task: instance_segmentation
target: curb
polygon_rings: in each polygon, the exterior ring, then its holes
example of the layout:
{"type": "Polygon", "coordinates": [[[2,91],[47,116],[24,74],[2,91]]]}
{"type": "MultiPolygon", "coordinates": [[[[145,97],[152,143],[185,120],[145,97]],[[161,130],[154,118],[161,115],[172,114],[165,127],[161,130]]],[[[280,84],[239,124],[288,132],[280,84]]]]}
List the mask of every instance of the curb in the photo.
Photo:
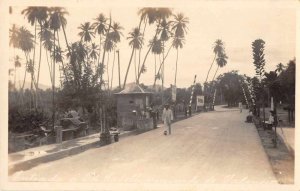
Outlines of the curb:
{"type": "Polygon", "coordinates": [[[290,143],[287,143],[283,137],[277,132],[277,136],[279,140],[280,139],[281,142],[284,143],[284,144],[289,152],[292,156],[293,157],[295,157],[295,152],[293,148],[288,144],[290,143]]]}
{"type": "MultiPolygon", "coordinates": [[[[19,162],[12,164],[8,166],[8,175],[11,175],[18,171],[23,171],[28,170],[34,167],[39,165],[39,164],[53,161],[61,159],[70,156],[81,153],[89,149],[100,145],[99,143],[99,139],[98,139],[93,142],[87,143],[88,144],[77,146],[79,147],[74,147],[69,149],[63,150],[53,153],[24,161],[19,162]]],[[[134,131],[126,132],[122,134],[119,135],[120,138],[124,138],[132,135],[136,135],[138,131],[134,131]]]]}

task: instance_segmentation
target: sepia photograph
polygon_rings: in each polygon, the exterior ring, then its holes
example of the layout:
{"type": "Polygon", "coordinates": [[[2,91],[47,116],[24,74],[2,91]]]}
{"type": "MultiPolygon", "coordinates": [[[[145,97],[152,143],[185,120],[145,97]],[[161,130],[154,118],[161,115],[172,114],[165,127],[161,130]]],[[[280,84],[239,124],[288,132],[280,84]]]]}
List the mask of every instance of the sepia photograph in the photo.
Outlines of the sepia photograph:
{"type": "Polygon", "coordinates": [[[236,0],[214,1],[210,0],[140,1],[99,1],[67,0],[63,2],[37,1],[3,1],[1,10],[5,13],[1,29],[3,54],[1,70],[1,106],[1,127],[1,162],[2,190],[229,190],[299,190],[298,164],[296,126],[297,122],[296,77],[297,36],[299,32],[299,0],[285,0],[240,1],[236,0]]]}

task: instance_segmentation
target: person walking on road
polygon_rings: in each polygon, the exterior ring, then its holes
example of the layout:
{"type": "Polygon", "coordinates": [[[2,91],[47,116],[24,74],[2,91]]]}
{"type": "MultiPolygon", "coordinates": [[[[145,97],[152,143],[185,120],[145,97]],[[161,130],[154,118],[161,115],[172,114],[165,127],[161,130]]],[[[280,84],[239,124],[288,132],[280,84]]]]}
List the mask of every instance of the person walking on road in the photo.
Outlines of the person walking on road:
{"type": "Polygon", "coordinates": [[[166,126],[166,132],[165,130],[164,134],[167,135],[167,131],[170,136],[171,134],[171,122],[173,119],[173,113],[169,107],[169,105],[165,105],[165,107],[163,111],[162,118],[164,122],[165,128],[166,126]]]}
{"type": "Polygon", "coordinates": [[[239,102],[239,108],[241,114],[242,112],[242,102],[239,102]]]}

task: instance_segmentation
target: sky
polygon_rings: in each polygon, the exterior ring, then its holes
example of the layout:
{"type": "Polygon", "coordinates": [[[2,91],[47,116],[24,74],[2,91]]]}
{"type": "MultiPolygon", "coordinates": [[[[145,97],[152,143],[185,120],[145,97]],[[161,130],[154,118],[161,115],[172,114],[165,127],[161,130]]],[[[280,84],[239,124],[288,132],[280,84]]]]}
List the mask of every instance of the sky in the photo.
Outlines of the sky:
{"type": "MultiPolygon", "coordinates": [[[[266,71],[274,70],[279,62],[285,64],[295,57],[296,37],[296,9],[291,1],[195,1],[189,1],[189,4],[185,3],[170,4],[168,7],[172,8],[173,13],[182,13],[189,18],[188,30],[186,36],[186,41],[183,48],[179,50],[177,85],[179,87],[187,87],[193,84],[194,75],[197,75],[197,82],[203,83],[204,82],[211,63],[214,57],[213,48],[213,44],[216,39],[221,39],[225,44],[225,50],[228,57],[227,65],[219,70],[217,75],[233,70],[238,70],[240,74],[245,74],[249,76],[255,76],[255,69],[253,63],[251,43],[258,38],[262,39],[266,42],[265,49],[266,71]]],[[[111,12],[112,20],[118,22],[124,27],[122,41],[117,45],[120,52],[121,76],[121,81],[123,82],[131,51],[127,38],[129,32],[139,24],[139,17],[136,12],[143,6],[130,4],[90,5],[86,4],[79,6],[76,4],[64,6],[70,14],[66,17],[68,21],[66,31],[69,42],[74,42],[80,40],[78,26],[85,22],[93,22],[99,13],[103,13],[108,17],[111,12]]],[[[170,53],[165,62],[165,86],[169,86],[174,83],[176,55],[176,50],[171,49],[170,53]]],[[[33,27],[28,24],[26,18],[20,13],[26,6],[13,6],[13,15],[10,15],[10,25],[14,23],[18,26],[24,26],[34,33],[33,27]]],[[[148,85],[153,84],[154,76],[154,56],[149,54],[146,64],[147,72],[141,76],[141,83],[148,85]]],[[[42,60],[40,83],[46,85],[50,86],[50,80],[47,63],[45,57],[42,60]]],[[[151,36],[153,36],[154,26],[146,27],[145,43],[142,53],[142,59],[147,51],[147,46],[151,36]]],[[[116,58],[113,82],[113,86],[118,86],[117,65],[117,60],[116,58]]],[[[134,82],[134,65],[132,64],[127,82],[134,82]]],[[[10,58],[17,54],[24,55],[20,51],[10,48],[10,58]]],[[[23,79],[24,69],[19,69],[17,73],[17,79],[23,79]]],[[[109,56],[110,62],[108,67],[111,75],[113,52],[109,56]]],[[[60,40],[63,47],[67,47],[65,45],[62,30],[60,33],[60,40]]],[[[211,80],[217,67],[215,63],[208,80],[211,80]]],[[[99,35],[93,41],[99,43],[99,35]]],[[[59,85],[58,74],[57,76],[56,85],[59,85]]],[[[45,56],[45,51],[41,53],[45,56]]],[[[13,67],[12,62],[9,67],[13,67]]],[[[169,44],[165,45],[168,49],[169,44]]],[[[28,75],[27,81],[30,80],[28,75]]]]}

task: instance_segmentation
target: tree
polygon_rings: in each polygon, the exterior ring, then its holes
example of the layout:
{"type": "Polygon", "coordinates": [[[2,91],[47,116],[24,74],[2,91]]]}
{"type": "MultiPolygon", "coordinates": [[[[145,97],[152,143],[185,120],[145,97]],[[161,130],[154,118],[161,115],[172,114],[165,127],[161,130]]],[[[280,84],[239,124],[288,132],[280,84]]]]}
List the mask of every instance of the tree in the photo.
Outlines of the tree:
{"type": "Polygon", "coordinates": [[[131,56],[127,68],[124,81],[123,88],[124,90],[126,83],[128,74],[131,64],[133,56],[134,53],[136,49],[140,49],[142,47],[143,43],[143,39],[142,35],[139,30],[138,28],[135,28],[131,31],[133,32],[130,32],[128,37],[126,38],[131,41],[129,41],[129,45],[131,46],[132,50],[131,56]]]}
{"type": "Polygon", "coordinates": [[[102,36],[106,34],[107,30],[107,26],[108,28],[106,21],[107,23],[107,19],[104,14],[100,13],[96,19],[94,19],[95,21],[92,25],[92,26],[95,30],[95,31],[99,36],[99,41],[100,39],[99,46],[99,52],[98,63],[98,67],[99,67],[101,54],[102,38],[102,36]]]}
{"type": "MultiPolygon", "coordinates": [[[[115,49],[117,45],[121,40],[121,36],[123,36],[123,33],[121,32],[124,28],[118,22],[114,22],[111,28],[112,28],[112,31],[109,33],[107,35],[108,41],[107,39],[106,47],[104,47],[105,50],[110,53],[112,51],[114,51],[114,57],[113,61],[112,72],[113,72],[114,63],[115,59],[115,49]]],[[[107,67],[108,85],[108,90],[110,85],[109,70],[108,66],[109,64],[109,55],[108,53],[107,67]]],[[[111,77],[111,81],[112,81],[113,73],[112,73],[111,77]]]]}
{"type": "Polygon", "coordinates": [[[94,43],[92,43],[91,49],[89,55],[90,58],[94,60],[95,72],[97,69],[96,61],[99,56],[98,49],[99,49],[97,45],[94,43]]]}
{"type": "MultiPolygon", "coordinates": [[[[65,18],[64,19],[64,15],[68,14],[66,10],[64,8],[60,7],[54,7],[50,9],[50,13],[49,24],[51,30],[52,28],[53,32],[53,46],[54,50],[53,51],[54,55],[56,55],[56,47],[55,40],[56,32],[62,27],[64,31],[64,27],[65,27],[67,22],[65,18]]],[[[53,117],[53,127],[54,129],[55,121],[55,67],[56,63],[55,56],[53,58],[52,81],[52,94],[53,114],[52,119],[53,117]]],[[[68,48],[69,50],[69,47],[67,43],[66,43],[68,48]]],[[[65,40],[67,41],[66,38],[66,34],[65,36],[65,40]]],[[[65,35],[65,32],[64,33],[65,35]]],[[[70,50],[69,51],[70,53],[70,50]]]]}
{"type": "Polygon", "coordinates": [[[21,59],[17,54],[14,59],[14,88],[16,88],[16,82],[17,68],[20,68],[21,66],[20,58],[21,59]]]}
{"type": "MultiPolygon", "coordinates": [[[[265,64],[264,53],[264,47],[265,43],[262,39],[258,39],[253,42],[252,43],[253,57],[256,74],[258,76],[259,80],[259,86],[260,92],[263,92],[263,87],[262,78],[265,72],[264,68],[265,64]]],[[[259,95],[260,99],[262,101],[263,107],[263,111],[264,109],[264,97],[263,95],[259,95]]],[[[265,117],[265,112],[264,115],[265,117]]],[[[259,110],[259,107],[258,108],[259,110]]],[[[258,113],[259,115],[259,112],[258,113]]]]}
{"type": "Polygon", "coordinates": [[[225,53],[225,52],[218,54],[218,56],[216,60],[217,62],[217,68],[212,80],[213,82],[214,80],[219,68],[221,67],[221,68],[225,66],[227,64],[227,60],[228,58],[226,54],[225,53]]]}
{"type": "Polygon", "coordinates": [[[282,92],[282,89],[280,85],[280,80],[276,72],[274,71],[270,71],[268,74],[267,72],[263,75],[265,75],[265,77],[263,81],[263,83],[267,86],[268,90],[268,95],[274,97],[274,101],[276,102],[280,102],[278,101],[282,100],[282,95],[284,95],[284,92],[282,92]]]}
{"type": "MultiPolygon", "coordinates": [[[[39,38],[41,39],[42,43],[41,43],[43,46],[45,50],[46,54],[46,58],[48,66],[50,78],[51,84],[53,83],[52,80],[52,61],[50,58],[50,64],[48,57],[52,55],[52,49],[54,45],[53,38],[53,36],[48,22],[45,22],[43,26],[43,30],[39,32],[39,38]]],[[[39,76],[38,77],[39,79],[39,76]]]]}
{"type": "MultiPolygon", "coordinates": [[[[35,49],[37,33],[37,23],[38,23],[40,27],[40,31],[42,31],[42,27],[43,23],[47,20],[48,14],[48,8],[46,7],[28,7],[21,12],[23,15],[24,13],[27,18],[28,22],[35,28],[34,37],[34,42],[33,61],[33,68],[35,68],[35,49]]],[[[35,108],[37,108],[37,98],[38,84],[40,68],[41,60],[41,37],[40,39],[40,53],[39,58],[38,73],[37,78],[36,89],[35,96],[36,94],[35,104],[35,108]]],[[[32,70],[31,77],[31,91],[33,91],[33,86],[34,70],[32,70]]]]}
{"type": "Polygon", "coordinates": [[[184,38],[176,37],[174,37],[172,44],[172,45],[176,50],[176,58],[175,73],[175,77],[174,84],[176,87],[177,77],[177,71],[178,55],[178,50],[179,48],[183,48],[184,40],[184,38]]]}
{"type": "Polygon", "coordinates": [[[152,46],[151,51],[154,56],[155,61],[155,65],[154,80],[154,85],[153,85],[155,89],[156,81],[156,79],[160,78],[160,75],[157,74],[157,70],[156,66],[157,68],[156,61],[156,55],[160,55],[162,52],[163,47],[162,46],[162,41],[160,39],[154,38],[154,39],[150,41],[149,46],[152,46]]]}
{"type": "Polygon", "coordinates": [[[92,31],[93,29],[90,23],[91,22],[85,22],[85,23],[80,25],[80,26],[77,28],[81,30],[78,34],[81,38],[81,42],[83,39],[83,41],[87,43],[87,42],[91,42],[92,41],[92,37],[94,37],[94,32],[92,31]]]}
{"type": "MultiPolygon", "coordinates": [[[[219,39],[217,39],[214,44],[213,51],[215,55],[212,63],[207,74],[206,79],[204,83],[204,93],[207,94],[211,94],[211,91],[210,93],[208,92],[206,87],[208,87],[208,82],[207,84],[208,77],[215,60],[217,60],[217,64],[218,66],[212,80],[213,81],[217,72],[219,68],[225,66],[227,62],[227,57],[226,55],[223,41],[219,39]]],[[[211,97],[212,96],[206,95],[207,98],[211,97]]],[[[205,104],[207,103],[207,99],[206,98],[205,100],[205,104]]],[[[213,89],[210,90],[213,91],[213,89]]]]}
{"type": "Polygon", "coordinates": [[[293,112],[295,108],[295,87],[296,75],[295,77],[296,71],[296,61],[294,58],[292,61],[291,59],[287,65],[287,68],[279,75],[280,83],[285,100],[284,101],[288,104],[287,108],[289,113],[289,121],[293,121],[293,112]],[[292,119],[291,117],[292,115],[292,119]]]}
{"type": "Polygon", "coordinates": [[[189,19],[186,17],[185,17],[183,13],[178,13],[180,14],[174,15],[174,17],[175,21],[171,22],[172,27],[172,31],[174,31],[174,36],[173,40],[172,45],[176,50],[176,59],[175,76],[174,84],[176,87],[177,72],[178,54],[178,48],[183,48],[183,45],[185,41],[185,37],[187,26],[188,22],[189,24],[189,19]]]}
{"type": "MultiPolygon", "coordinates": [[[[91,22],[84,22],[86,23],[79,25],[81,26],[77,28],[81,30],[78,34],[81,38],[81,41],[85,42],[85,47],[88,53],[89,49],[88,51],[89,48],[87,43],[92,41],[92,38],[96,37],[94,35],[93,29],[90,23],[91,22]]],[[[89,64],[89,54],[87,53],[86,55],[87,59],[87,63],[85,64],[86,68],[89,64]]]]}
{"type": "Polygon", "coordinates": [[[210,71],[212,67],[217,56],[217,55],[221,54],[220,55],[224,52],[224,47],[223,47],[224,45],[222,41],[223,40],[217,39],[214,44],[213,51],[215,55],[212,63],[211,64],[207,74],[206,79],[204,83],[205,84],[207,82],[210,71]]]}
{"type": "MultiPolygon", "coordinates": [[[[153,39],[157,38],[159,34],[162,30],[160,29],[161,27],[162,22],[168,18],[172,15],[172,13],[171,9],[167,8],[155,8],[154,10],[148,9],[149,10],[149,14],[152,18],[151,19],[152,22],[152,19],[155,19],[157,26],[155,34],[153,38],[153,39]]],[[[145,63],[149,53],[150,53],[152,46],[152,44],[150,44],[149,48],[143,60],[142,64],[140,68],[140,72],[139,70],[138,75],[137,81],[139,84],[140,77],[142,73],[142,69],[146,68],[145,67],[145,63]]],[[[164,59],[163,57],[163,63],[164,61],[165,57],[164,59]]],[[[159,68],[158,72],[160,70],[159,68]]],[[[164,34],[163,36],[165,36],[164,34]]],[[[150,22],[150,19],[149,20],[150,22]]]]}
{"type": "Polygon", "coordinates": [[[285,66],[281,63],[279,63],[276,67],[275,73],[276,72],[277,73],[278,71],[279,75],[285,68],[285,66]]]}
{"type": "Polygon", "coordinates": [[[11,29],[9,29],[9,46],[12,46],[14,48],[19,48],[19,40],[18,36],[19,34],[19,30],[18,28],[14,23],[11,29]]]}
{"type": "MultiPolygon", "coordinates": [[[[30,57],[29,54],[33,48],[34,46],[34,42],[33,37],[34,37],[29,30],[28,31],[25,27],[21,27],[19,30],[18,41],[18,47],[24,52],[26,60],[25,68],[27,68],[29,61],[30,57]]],[[[25,84],[25,82],[27,70],[25,70],[24,78],[23,83],[21,90],[22,92],[25,84]]]]}
{"type": "Polygon", "coordinates": [[[241,81],[243,80],[243,76],[239,75],[237,71],[230,71],[232,72],[223,73],[225,74],[219,76],[218,79],[219,83],[218,86],[224,95],[225,100],[228,104],[229,107],[236,106],[239,100],[242,100],[244,96],[243,97],[243,93],[241,81]]]}

